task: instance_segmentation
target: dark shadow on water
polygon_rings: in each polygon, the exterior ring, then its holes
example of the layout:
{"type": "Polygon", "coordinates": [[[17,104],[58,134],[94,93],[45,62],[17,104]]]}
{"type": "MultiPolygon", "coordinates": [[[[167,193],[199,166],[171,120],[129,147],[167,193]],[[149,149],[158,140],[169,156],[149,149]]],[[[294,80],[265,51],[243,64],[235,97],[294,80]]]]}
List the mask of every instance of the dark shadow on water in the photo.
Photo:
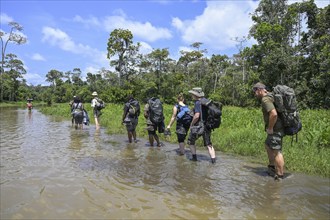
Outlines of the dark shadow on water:
{"type": "Polygon", "coordinates": [[[267,170],[267,168],[265,167],[257,167],[243,166],[246,170],[247,169],[256,174],[259,176],[269,176],[267,170]]]}
{"type": "MultiPolygon", "coordinates": [[[[274,177],[270,175],[269,176],[268,169],[265,167],[258,167],[242,166],[246,169],[247,169],[256,174],[259,176],[266,177],[274,177]]],[[[287,172],[285,172],[284,175],[284,179],[292,176],[292,174],[287,172]]]]}

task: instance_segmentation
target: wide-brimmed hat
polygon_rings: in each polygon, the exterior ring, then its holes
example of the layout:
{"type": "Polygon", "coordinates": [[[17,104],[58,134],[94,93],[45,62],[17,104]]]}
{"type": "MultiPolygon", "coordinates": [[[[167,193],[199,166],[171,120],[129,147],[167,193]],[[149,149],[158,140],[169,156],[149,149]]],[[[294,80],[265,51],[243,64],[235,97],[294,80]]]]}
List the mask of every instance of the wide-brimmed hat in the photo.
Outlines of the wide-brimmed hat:
{"type": "Polygon", "coordinates": [[[95,90],[92,94],[93,96],[97,96],[98,95],[96,91],[95,90]]]}
{"type": "Polygon", "coordinates": [[[263,83],[259,82],[255,84],[254,85],[252,88],[253,92],[254,92],[259,89],[266,89],[266,87],[263,83]]]}
{"type": "Polygon", "coordinates": [[[194,95],[198,97],[204,97],[204,91],[203,93],[202,88],[197,87],[195,88],[191,89],[193,90],[188,91],[189,93],[194,95]]]}

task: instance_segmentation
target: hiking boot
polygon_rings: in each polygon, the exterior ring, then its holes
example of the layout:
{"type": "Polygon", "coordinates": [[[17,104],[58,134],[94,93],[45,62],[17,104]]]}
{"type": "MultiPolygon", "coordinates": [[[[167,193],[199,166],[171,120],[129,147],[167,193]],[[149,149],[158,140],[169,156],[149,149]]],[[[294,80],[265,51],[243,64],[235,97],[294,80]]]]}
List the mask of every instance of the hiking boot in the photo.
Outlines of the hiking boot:
{"type": "Polygon", "coordinates": [[[211,163],[214,164],[216,163],[216,158],[211,158],[211,163]]]}
{"type": "Polygon", "coordinates": [[[269,176],[275,176],[276,172],[275,170],[275,166],[273,165],[268,165],[268,171],[267,172],[269,176]]]}
{"type": "Polygon", "coordinates": [[[195,154],[193,154],[191,159],[189,160],[194,161],[199,161],[197,159],[197,155],[195,154]]]}
{"type": "Polygon", "coordinates": [[[165,129],[164,134],[166,136],[171,136],[171,131],[169,129],[165,129]]]}
{"type": "Polygon", "coordinates": [[[275,174],[274,179],[275,181],[279,181],[284,179],[284,176],[282,175],[275,174]]]}

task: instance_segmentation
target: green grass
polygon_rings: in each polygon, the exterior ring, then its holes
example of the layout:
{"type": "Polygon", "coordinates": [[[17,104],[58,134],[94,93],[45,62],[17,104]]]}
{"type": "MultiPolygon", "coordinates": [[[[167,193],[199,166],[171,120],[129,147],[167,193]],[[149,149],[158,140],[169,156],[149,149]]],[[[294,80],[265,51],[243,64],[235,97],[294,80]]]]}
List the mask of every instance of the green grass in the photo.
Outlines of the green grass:
{"type": "MultiPolygon", "coordinates": [[[[298,135],[298,142],[292,140],[290,136],[284,137],[283,151],[286,169],[291,171],[328,177],[330,177],[330,115],[328,110],[305,110],[300,112],[303,125],[303,129],[298,135]]],[[[225,106],[223,110],[222,125],[213,132],[211,139],[214,146],[217,151],[224,152],[232,154],[245,156],[254,162],[266,165],[268,161],[264,146],[265,135],[261,109],[251,108],[244,108],[225,106]]],[[[101,119],[101,126],[106,128],[109,134],[126,134],[126,128],[121,124],[123,105],[113,104],[108,104],[102,112],[101,119]]],[[[41,110],[44,114],[58,115],[62,116],[70,120],[69,108],[68,104],[57,104],[52,107],[42,107],[41,110]]],[[[141,112],[137,129],[137,136],[147,138],[147,132],[144,128],[146,127],[145,120],[141,112]]],[[[164,105],[165,120],[165,124],[168,125],[172,112],[172,105],[164,105]]],[[[89,114],[91,123],[95,123],[92,115],[92,110],[89,103],[85,103],[85,107],[89,114]]],[[[171,129],[172,134],[168,141],[176,144],[175,126],[174,124],[171,129]]],[[[201,137],[197,143],[199,147],[203,147],[201,137]]],[[[164,136],[161,135],[161,140],[165,140],[164,136]]],[[[140,109],[143,111],[143,104],[140,109]]],[[[217,153],[221,158],[221,153],[217,153]]]]}

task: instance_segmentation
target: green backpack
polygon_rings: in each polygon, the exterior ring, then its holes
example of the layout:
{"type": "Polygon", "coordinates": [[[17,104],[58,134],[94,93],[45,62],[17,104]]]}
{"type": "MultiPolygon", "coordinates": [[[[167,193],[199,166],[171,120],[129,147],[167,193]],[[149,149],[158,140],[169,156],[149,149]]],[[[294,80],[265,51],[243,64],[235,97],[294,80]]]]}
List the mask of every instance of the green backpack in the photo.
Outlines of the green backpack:
{"type": "Polygon", "coordinates": [[[273,88],[274,104],[277,111],[279,115],[279,117],[282,121],[284,127],[284,131],[285,135],[289,135],[291,136],[297,134],[302,128],[302,124],[300,119],[299,112],[297,106],[296,98],[295,93],[293,89],[285,85],[278,85],[273,88]]]}

